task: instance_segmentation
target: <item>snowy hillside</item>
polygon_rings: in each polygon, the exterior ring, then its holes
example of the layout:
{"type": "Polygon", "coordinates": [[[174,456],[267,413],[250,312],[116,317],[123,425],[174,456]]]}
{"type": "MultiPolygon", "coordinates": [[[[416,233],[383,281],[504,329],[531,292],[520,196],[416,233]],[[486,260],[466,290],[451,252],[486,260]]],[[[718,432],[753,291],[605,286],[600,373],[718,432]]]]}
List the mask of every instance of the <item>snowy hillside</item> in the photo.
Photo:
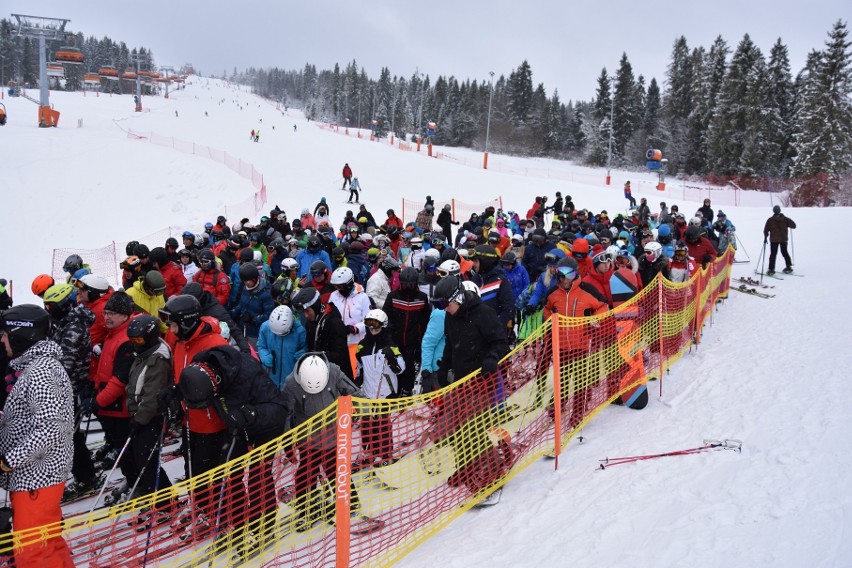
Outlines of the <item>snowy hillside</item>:
{"type": "MultiPolygon", "coordinates": [[[[468,513],[399,564],[408,568],[439,563],[447,568],[536,566],[852,566],[852,542],[846,533],[852,507],[850,421],[843,389],[852,360],[848,346],[852,316],[844,295],[852,270],[842,259],[849,209],[785,210],[799,225],[793,236],[796,270],[807,276],[768,280],[776,297],[767,300],[735,293],[719,306],[697,349],[677,363],[662,385],[651,383],[652,401],[643,411],[609,407],[584,430],[585,442],[573,441],[554,472],[554,462],[538,462],[507,485],[500,506],[468,513]],[[669,451],[697,446],[706,438],[742,439],[743,453],[723,452],[668,458],[597,470],[598,459],[669,451]]],[[[448,159],[438,160],[318,128],[293,110],[283,113],[246,92],[208,79],[191,78],[186,89],[162,98],[143,98],[146,112],[134,113],[132,98],[51,92],[51,103],[62,113],[58,129],[37,129],[35,104],[21,98],[4,98],[10,122],[0,129],[3,157],[0,220],[6,238],[0,249],[0,276],[14,281],[16,304],[33,300],[28,287],[34,275],[50,270],[52,248],[93,248],[137,238],[171,225],[198,231],[226,205],[241,202],[255,192],[250,183],[219,163],[127,137],[128,128],[217,148],[254,165],[264,176],[269,198],[265,212],[277,204],[292,217],[327,196],[335,223],[342,218],[348,193],[340,192],[340,169],[348,161],[363,185],[362,199],[378,219],[388,207],[401,208],[401,198],[459,199],[472,204],[502,195],[504,208],[526,212],[536,195],[570,194],[578,206],[617,212],[626,207],[620,187],[632,179],[636,198],[646,196],[653,207],[662,199],[690,213],[700,204],[684,200],[680,183],[670,180],[668,192],[655,192],[650,173],[613,172],[612,186],[604,185],[605,172],[549,160],[525,160],[491,155],[489,171],[463,165],[481,163],[481,153],[447,148],[448,159]],[[260,143],[249,142],[249,131],[260,128],[260,143]]],[[[763,222],[771,213],[772,195],[712,192],[714,209],[724,208],[743,242],[737,257],[754,261],[733,266],[734,276],[751,275],[761,251],[763,222]]]]}

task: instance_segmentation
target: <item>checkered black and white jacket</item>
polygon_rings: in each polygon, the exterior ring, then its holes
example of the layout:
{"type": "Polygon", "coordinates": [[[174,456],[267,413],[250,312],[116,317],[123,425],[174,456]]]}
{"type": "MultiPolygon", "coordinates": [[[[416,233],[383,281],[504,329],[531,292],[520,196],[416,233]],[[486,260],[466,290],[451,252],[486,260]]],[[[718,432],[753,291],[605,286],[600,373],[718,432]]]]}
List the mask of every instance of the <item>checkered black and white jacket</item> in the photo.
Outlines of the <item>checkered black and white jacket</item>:
{"type": "Polygon", "coordinates": [[[70,472],[73,454],[73,443],[72,439],[74,427],[73,396],[70,380],[60,361],[61,349],[58,344],[50,340],[43,340],[36,343],[21,355],[10,362],[10,368],[22,372],[8,397],[0,423],[0,453],[13,472],[0,474],[0,486],[10,491],[24,491],[46,487],[65,482],[70,472]]]}

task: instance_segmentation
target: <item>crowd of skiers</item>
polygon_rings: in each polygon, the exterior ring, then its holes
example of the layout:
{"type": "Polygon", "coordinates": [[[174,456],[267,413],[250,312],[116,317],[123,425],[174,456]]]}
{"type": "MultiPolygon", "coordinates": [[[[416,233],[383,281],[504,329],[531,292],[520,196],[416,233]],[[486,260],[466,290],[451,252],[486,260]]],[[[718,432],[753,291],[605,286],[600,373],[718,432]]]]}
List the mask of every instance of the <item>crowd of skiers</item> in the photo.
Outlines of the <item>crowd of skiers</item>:
{"type": "MultiPolygon", "coordinates": [[[[11,492],[16,530],[60,520],[59,500],[97,489],[96,462],[116,459],[127,483],[114,493],[133,498],[170,485],[157,454],[171,423],[181,422],[187,475],[199,475],[302,423],[346,393],[378,400],[410,396],[415,392],[436,390],[481,368],[485,382],[494,378],[498,363],[515,339],[520,319],[540,311],[578,317],[600,313],[620,304],[660,275],[681,283],[735,242],[734,226],[722,211],[714,212],[709,199],[688,219],[675,205],[652,212],[645,199],[626,216],[580,209],[558,192],[552,205],[539,196],[524,216],[490,207],[464,221],[455,220],[448,204],[436,215],[431,196],[412,222],[403,222],[391,208],[380,224],[363,203],[356,212],[349,209],[335,231],[326,198],[291,221],[278,205],[255,223],[246,218],[230,226],[223,215],[199,233],[188,231],[163,243],[128,243],[118,290],[74,253],[64,262],[65,282],[42,273],[32,281],[32,292],[43,300],[43,306],[21,305],[0,312],[6,381],[4,414],[0,422],[0,484],[11,492]],[[104,431],[105,447],[94,456],[88,451],[83,423],[86,415],[96,416],[104,431]],[[14,506],[35,490],[41,490],[26,512],[14,506]]],[[[302,449],[296,480],[294,506],[303,512],[302,528],[310,528],[309,494],[319,471],[333,479],[334,445],[319,443],[302,449]]],[[[379,466],[393,460],[393,432],[388,416],[367,417],[361,425],[362,463],[379,466]]],[[[274,488],[249,494],[253,519],[275,508],[274,488]]],[[[465,418],[447,411],[430,435],[448,439],[465,418]]],[[[48,555],[59,566],[69,562],[66,544],[53,534],[48,555]]],[[[160,503],[141,522],[161,522],[177,514],[172,503],[160,503]]],[[[450,481],[478,491],[484,478],[459,471],[450,481]]],[[[248,474],[258,481],[270,473],[260,464],[248,474]]],[[[35,549],[21,548],[21,566],[35,549]]],[[[491,444],[483,433],[477,443],[491,444]]]]}

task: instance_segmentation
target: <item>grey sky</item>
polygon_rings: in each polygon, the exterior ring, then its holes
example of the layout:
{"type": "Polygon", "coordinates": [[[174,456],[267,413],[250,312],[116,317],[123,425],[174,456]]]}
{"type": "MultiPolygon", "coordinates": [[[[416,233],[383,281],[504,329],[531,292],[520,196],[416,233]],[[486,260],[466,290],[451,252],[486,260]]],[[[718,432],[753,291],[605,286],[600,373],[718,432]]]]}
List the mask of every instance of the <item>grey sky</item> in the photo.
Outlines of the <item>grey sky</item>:
{"type": "Polygon", "coordinates": [[[534,84],[544,83],[549,95],[558,88],[561,100],[591,100],[602,67],[613,73],[625,51],[637,76],[655,77],[662,85],[674,38],[684,34],[690,47],[707,46],[720,34],[733,49],[747,32],[766,55],[778,36],[787,44],[794,73],[801,68],[810,49],[823,47],[827,34],[837,19],[852,20],[852,3],[848,0],[772,0],[658,1],[612,0],[608,2],[510,1],[473,2],[437,0],[400,2],[378,1],[352,2],[335,1],[293,2],[246,0],[224,3],[193,0],[153,0],[127,3],[111,1],[6,0],[3,17],[13,12],[71,19],[70,29],[91,35],[125,41],[131,47],[143,45],[152,49],[158,64],[180,65],[190,61],[205,75],[251,66],[301,69],[307,61],[321,69],[355,60],[375,79],[383,65],[393,74],[410,77],[417,67],[433,79],[438,75],[485,80],[490,70],[506,76],[526,58],[532,67],[534,84]]]}

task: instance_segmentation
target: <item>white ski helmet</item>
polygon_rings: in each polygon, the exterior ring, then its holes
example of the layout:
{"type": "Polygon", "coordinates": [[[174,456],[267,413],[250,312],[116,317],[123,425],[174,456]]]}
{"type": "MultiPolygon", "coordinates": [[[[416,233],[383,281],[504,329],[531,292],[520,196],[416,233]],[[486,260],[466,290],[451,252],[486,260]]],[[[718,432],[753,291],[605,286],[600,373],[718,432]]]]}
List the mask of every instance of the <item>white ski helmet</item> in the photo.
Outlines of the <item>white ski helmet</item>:
{"type": "Polygon", "coordinates": [[[649,262],[653,262],[657,260],[663,254],[662,246],[659,242],[653,241],[645,244],[644,250],[646,258],[649,262]]]}
{"type": "Polygon", "coordinates": [[[335,269],[331,276],[330,283],[332,286],[348,284],[354,280],[354,275],[351,269],[347,267],[340,267],[335,269]]]}
{"type": "Polygon", "coordinates": [[[285,336],[289,334],[293,326],[293,315],[289,306],[277,306],[272,312],[268,320],[270,329],[276,336],[285,336]]]}
{"type": "Polygon", "coordinates": [[[449,259],[444,261],[439,265],[438,270],[438,274],[443,277],[449,275],[458,275],[460,272],[460,266],[458,262],[454,260],[449,259]]]}
{"type": "Polygon", "coordinates": [[[436,248],[431,248],[425,252],[425,258],[424,262],[427,264],[437,264],[440,260],[440,253],[436,248]]]}
{"type": "Polygon", "coordinates": [[[82,276],[79,280],[85,287],[101,292],[106,292],[110,286],[108,281],[102,276],[94,274],[87,274],[82,276]]]}
{"type": "Polygon", "coordinates": [[[380,323],[382,328],[386,328],[389,322],[388,317],[384,311],[380,309],[370,309],[364,318],[365,325],[368,320],[372,320],[376,321],[380,323]]]}
{"type": "Polygon", "coordinates": [[[282,270],[286,271],[295,270],[299,270],[299,263],[293,258],[289,257],[282,260],[281,265],[282,270]]]}
{"type": "Polygon", "coordinates": [[[462,287],[466,290],[474,293],[478,296],[482,295],[481,294],[480,288],[473,282],[469,280],[462,281],[462,287]]]}
{"type": "Polygon", "coordinates": [[[294,376],[297,381],[308,394],[317,394],[321,392],[326,388],[329,378],[329,369],[327,361],[324,355],[320,353],[307,353],[296,363],[296,370],[294,376]]]}
{"type": "Polygon", "coordinates": [[[618,254],[621,249],[617,246],[615,245],[611,245],[607,247],[606,251],[613,255],[613,259],[614,258],[619,255],[618,254]]]}

